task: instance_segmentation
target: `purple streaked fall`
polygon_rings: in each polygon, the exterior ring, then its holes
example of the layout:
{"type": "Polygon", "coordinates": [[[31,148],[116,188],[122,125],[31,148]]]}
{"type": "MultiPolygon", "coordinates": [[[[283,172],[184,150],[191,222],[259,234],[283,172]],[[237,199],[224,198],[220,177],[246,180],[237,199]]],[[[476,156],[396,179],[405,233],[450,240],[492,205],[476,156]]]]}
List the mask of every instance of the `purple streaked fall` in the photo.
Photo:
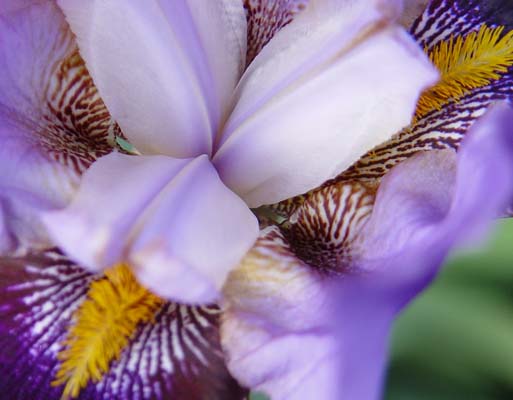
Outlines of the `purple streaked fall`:
{"type": "Polygon", "coordinates": [[[265,392],[273,399],[380,399],[390,328],[396,315],[433,280],[450,249],[482,234],[494,218],[510,214],[513,192],[513,25],[510,1],[460,0],[403,1],[395,0],[3,0],[0,4],[0,345],[0,397],[15,399],[243,399],[251,389],[265,392]]]}

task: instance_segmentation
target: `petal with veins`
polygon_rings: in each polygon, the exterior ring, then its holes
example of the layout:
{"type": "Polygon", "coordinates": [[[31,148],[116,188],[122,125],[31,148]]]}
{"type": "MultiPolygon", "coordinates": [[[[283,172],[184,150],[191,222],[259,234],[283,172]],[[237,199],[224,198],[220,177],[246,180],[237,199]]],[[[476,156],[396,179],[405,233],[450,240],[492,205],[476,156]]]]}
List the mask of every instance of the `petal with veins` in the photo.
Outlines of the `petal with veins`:
{"type": "Polygon", "coordinates": [[[257,55],[279,30],[291,22],[295,16],[305,8],[310,0],[244,0],[244,6],[246,10],[247,20],[247,51],[246,64],[249,65],[257,55]]]}
{"type": "MultiPolygon", "coordinates": [[[[513,18],[511,4],[509,0],[496,0],[492,1],[474,0],[440,0],[436,1],[431,1],[422,14],[415,20],[410,29],[411,33],[422,47],[429,50],[443,40],[447,40],[453,35],[465,35],[472,31],[478,30],[481,24],[485,23],[489,26],[506,26],[510,31],[513,27],[513,18]]],[[[420,0],[412,0],[413,4],[420,0]]]]}
{"type": "Polygon", "coordinates": [[[39,245],[39,240],[45,242],[44,234],[34,221],[35,210],[63,207],[76,188],[79,174],[99,156],[109,153],[112,149],[112,138],[115,126],[97,92],[76,48],[73,37],[62,14],[53,1],[21,2],[19,8],[0,14],[0,147],[0,199],[3,203],[8,229],[14,236],[13,246],[22,245],[24,241],[31,241],[33,246],[39,245]]]}
{"type": "MultiPolygon", "coordinates": [[[[0,355],[0,373],[2,385],[2,396],[7,399],[25,399],[54,400],[62,397],[64,386],[53,384],[62,364],[60,357],[67,335],[77,324],[77,311],[88,299],[92,284],[98,285],[106,276],[92,274],[74,263],[54,249],[30,254],[23,257],[0,258],[0,345],[3,349],[0,355]]],[[[236,400],[243,399],[247,391],[239,386],[226,369],[219,341],[219,309],[213,305],[198,307],[163,301],[150,322],[140,323],[133,332],[120,331],[119,335],[130,335],[128,344],[123,348],[118,357],[105,365],[107,371],[97,379],[88,379],[77,397],[82,400],[112,399],[135,400],[162,400],[166,399],[197,400],[208,398],[236,400]]],[[[101,314],[105,307],[116,306],[108,303],[98,304],[98,315],[88,315],[95,323],[89,326],[90,334],[99,333],[109,326],[101,314]]],[[[83,357],[89,357],[95,353],[102,359],[103,353],[101,346],[91,341],[86,337],[82,338],[86,344],[93,345],[83,357]]],[[[114,341],[119,338],[109,338],[114,341]]]]}
{"type": "Polygon", "coordinates": [[[380,395],[385,364],[387,340],[392,322],[399,311],[433,279],[451,247],[469,239],[469,235],[482,230],[510,199],[513,193],[513,142],[510,135],[513,124],[513,110],[506,105],[492,111],[476,125],[458,155],[450,150],[426,152],[398,165],[382,181],[370,219],[360,234],[364,252],[354,265],[364,273],[352,273],[339,277],[324,274],[299,259],[284,235],[277,226],[264,229],[257,243],[238,268],[231,273],[224,290],[225,299],[221,333],[223,346],[228,356],[228,368],[240,382],[267,393],[274,399],[310,399],[314,390],[321,390],[319,397],[326,399],[347,399],[374,400],[380,395]]]}
{"type": "Polygon", "coordinates": [[[416,276],[421,275],[430,279],[440,265],[432,261],[442,257],[457,240],[472,240],[481,234],[487,223],[504,211],[511,201],[513,191],[511,187],[513,180],[513,143],[512,139],[513,111],[506,102],[491,108],[471,129],[458,154],[451,150],[432,151],[421,153],[400,164],[385,176],[380,186],[372,216],[364,233],[363,248],[369,269],[380,268],[384,259],[405,259],[390,272],[392,277],[416,276]],[[431,257],[419,257],[418,253],[431,253],[431,257]],[[406,260],[417,268],[408,267],[406,260]]]}
{"type": "Polygon", "coordinates": [[[438,75],[421,50],[405,32],[392,24],[396,6],[375,0],[370,8],[355,4],[335,7],[330,1],[323,5],[314,1],[288,25],[278,32],[257,57],[245,74],[238,89],[238,103],[229,121],[219,150],[214,157],[214,162],[224,182],[237,193],[252,207],[274,203],[312,189],[341,172],[368,150],[386,140],[410,122],[420,92],[435,81],[438,75]]]}
{"type": "Polygon", "coordinates": [[[350,277],[336,278],[325,275],[296,258],[291,248],[276,226],[263,230],[256,245],[243,261],[240,267],[231,273],[224,291],[226,298],[221,326],[221,338],[229,370],[241,383],[269,394],[273,400],[322,398],[328,400],[352,399],[369,400],[376,398],[380,390],[386,353],[385,349],[389,326],[394,314],[393,306],[368,289],[356,279],[350,277]]]}
{"type": "Polygon", "coordinates": [[[282,229],[296,256],[311,266],[326,271],[341,273],[347,272],[362,251],[359,241],[361,234],[371,214],[375,198],[375,189],[356,181],[334,184],[305,196],[304,201],[291,216],[282,229]]]}
{"type": "Polygon", "coordinates": [[[212,142],[245,62],[246,42],[246,21],[241,0],[204,1],[194,0],[105,1],[91,0],[60,0],[60,4],[77,39],[81,52],[107,106],[132,144],[140,151],[151,154],[164,154],[176,157],[193,157],[202,154],[210,154],[212,142]]]}
{"type": "MultiPolygon", "coordinates": [[[[496,26],[499,11],[504,14],[505,9],[498,9],[493,13],[487,14],[485,9],[473,12],[480,0],[468,2],[452,1],[433,2],[419,18],[412,28],[412,34],[433,60],[441,47],[452,49],[435,59],[444,72],[441,77],[446,76],[446,84],[450,85],[449,93],[461,93],[458,97],[437,94],[428,89],[422,96],[436,101],[433,103],[441,107],[424,108],[422,115],[417,112],[416,120],[406,129],[360,158],[355,164],[338,176],[335,180],[358,180],[375,185],[379,184],[379,180],[394,166],[418,152],[448,148],[458,150],[462,140],[475,121],[479,119],[491,105],[502,100],[513,99],[513,71],[511,63],[512,46],[499,45],[500,40],[483,40],[483,36],[476,35],[469,41],[470,31],[483,29],[483,26],[496,26]],[[468,46],[454,46],[449,43],[454,40],[468,41],[468,46]],[[492,71],[497,74],[497,79],[490,79],[492,71]]],[[[484,29],[487,35],[492,36],[489,29],[484,29]]],[[[507,34],[511,27],[507,27],[503,34],[507,34]]],[[[430,105],[429,101],[424,100],[423,105],[430,105]]]]}
{"type": "Polygon", "coordinates": [[[163,156],[130,156],[114,153],[100,159],[84,174],[82,184],[74,200],[68,208],[44,215],[44,221],[48,230],[57,243],[74,259],[94,269],[105,268],[125,259],[133,266],[141,282],[161,296],[191,302],[212,301],[230,269],[234,267],[252,245],[258,233],[257,220],[243,201],[224,186],[207,157],[203,156],[193,159],[175,159],[163,156]]]}

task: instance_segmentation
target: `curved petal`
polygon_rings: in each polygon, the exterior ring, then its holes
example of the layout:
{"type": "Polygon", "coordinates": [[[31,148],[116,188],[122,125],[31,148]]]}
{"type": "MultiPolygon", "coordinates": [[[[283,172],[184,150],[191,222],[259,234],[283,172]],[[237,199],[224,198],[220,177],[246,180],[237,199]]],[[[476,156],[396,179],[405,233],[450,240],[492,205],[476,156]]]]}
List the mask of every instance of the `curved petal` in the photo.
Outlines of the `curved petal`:
{"type": "Polygon", "coordinates": [[[380,269],[384,259],[403,260],[386,273],[398,281],[421,281],[420,276],[429,281],[437,271],[441,260],[451,247],[465,240],[475,240],[483,231],[489,221],[499,215],[511,203],[513,175],[513,110],[508,104],[504,103],[492,107],[471,129],[458,154],[450,150],[434,151],[419,154],[402,163],[385,176],[378,192],[374,209],[364,234],[364,245],[367,269],[380,269]],[[417,268],[411,268],[408,263],[417,264],[417,268]]]}
{"type": "MultiPolygon", "coordinates": [[[[245,398],[246,390],[240,387],[227,371],[221,351],[218,331],[219,309],[214,306],[195,307],[164,301],[154,311],[152,320],[140,323],[132,333],[130,340],[120,352],[119,357],[105,364],[106,371],[96,379],[86,379],[78,396],[63,396],[64,385],[55,384],[56,377],[63,364],[61,354],[65,350],[67,335],[78,323],[77,312],[88,300],[93,286],[106,280],[105,276],[92,274],[72,262],[57,251],[49,250],[17,258],[0,258],[0,344],[3,349],[0,355],[0,373],[2,377],[2,397],[12,399],[54,400],[63,397],[85,400],[112,399],[136,400],[195,399],[214,398],[236,400],[245,398]]],[[[90,328],[96,331],[110,329],[106,315],[101,315],[90,328]]],[[[101,359],[105,351],[94,347],[84,358],[96,353],[101,359]]],[[[104,312],[115,304],[100,304],[98,309],[104,312]]],[[[118,321],[121,326],[127,321],[118,321]]]]}
{"type": "Polygon", "coordinates": [[[363,253],[362,257],[353,260],[354,267],[364,273],[328,274],[300,260],[285,233],[274,227],[265,228],[255,247],[231,274],[224,289],[225,299],[222,327],[222,342],[228,357],[228,368],[241,383],[269,393],[273,399],[307,399],[312,397],[313,388],[317,387],[323,399],[349,399],[370,400],[379,398],[386,358],[387,342],[391,324],[398,312],[431,281],[450,249],[484,227],[508,203],[513,193],[513,141],[510,128],[513,124],[513,111],[507,106],[494,110],[475,126],[458,155],[449,150],[428,152],[416,156],[394,168],[383,180],[378,191],[373,211],[365,228],[359,231],[363,253]]]}
{"type": "Polygon", "coordinates": [[[314,1],[290,24],[279,31],[257,57],[243,77],[237,93],[238,103],[226,127],[222,142],[213,159],[223,181],[243,198],[251,207],[274,203],[310,190],[343,171],[367,151],[390,137],[410,122],[420,92],[435,81],[437,74],[421,50],[405,32],[393,24],[397,6],[394,2],[374,0],[356,4],[348,3],[314,1]]]}
{"type": "Polygon", "coordinates": [[[140,281],[159,295],[188,302],[208,302],[214,299],[229,270],[235,266],[252,245],[258,233],[256,218],[242,201],[223,185],[206,156],[193,159],[175,159],[163,156],[130,156],[114,153],[97,161],[84,175],[82,185],[70,206],[64,210],[48,213],[43,218],[46,226],[56,243],[64,249],[70,257],[96,270],[108,267],[123,260],[131,264],[140,281]]]}
{"type": "Polygon", "coordinates": [[[298,259],[276,226],[264,229],[256,245],[243,261],[240,267],[231,273],[224,290],[226,298],[221,326],[221,341],[227,357],[227,365],[232,374],[243,384],[270,395],[273,400],[322,398],[328,400],[364,400],[377,399],[380,391],[386,357],[386,346],[389,330],[395,311],[393,305],[353,277],[338,278],[323,274],[298,259]]]}
{"type": "Polygon", "coordinates": [[[246,41],[246,21],[241,0],[204,1],[198,0],[151,0],[143,2],[137,1],[59,0],[60,4],[77,38],[82,55],[109,109],[132,144],[143,153],[163,154],[175,157],[193,157],[203,154],[210,154],[213,138],[227,108],[233,90],[245,63],[246,41]]]}
{"type": "Polygon", "coordinates": [[[116,127],[99,96],[77,51],[73,37],[62,14],[53,1],[23,2],[13,11],[0,13],[0,136],[0,201],[3,205],[5,215],[4,226],[13,236],[12,246],[22,245],[29,240],[34,247],[42,241],[47,245],[45,234],[35,221],[34,211],[60,207],[64,206],[76,188],[80,173],[98,157],[111,151],[116,127]]]}
{"type": "MultiPolygon", "coordinates": [[[[507,55],[513,52],[511,45],[505,47],[498,39],[486,43],[487,51],[471,52],[472,46],[461,46],[443,67],[442,80],[461,95],[448,97],[443,91],[430,89],[423,93],[417,109],[415,121],[392,139],[373,149],[340,175],[336,180],[362,180],[377,185],[382,177],[394,166],[410,157],[416,152],[448,148],[457,150],[462,140],[473,123],[483,115],[489,107],[500,100],[513,100],[513,80],[512,57],[507,55]],[[488,70],[478,82],[468,86],[467,82],[473,80],[460,63],[464,59],[471,60],[474,64],[482,67],[478,74],[488,70]],[[495,51],[499,57],[488,57],[495,51]],[[492,76],[488,71],[495,71],[492,76]]],[[[444,58],[435,57],[442,46],[450,46],[450,41],[465,40],[480,47],[480,35],[470,36],[469,32],[487,27],[498,26],[499,18],[507,15],[504,1],[492,5],[480,0],[473,0],[469,2],[458,1],[440,2],[432,2],[412,27],[412,35],[422,46],[431,59],[435,59],[441,69],[444,58]]],[[[482,34],[489,35],[493,30],[487,28],[482,34]]],[[[417,1],[411,1],[411,7],[415,8],[417,1]]],[[[506,27],[504,36],[511,27],[506,27]]]]}
{"type": "Polygon", "coordinates": [[[0,254],[5,254],[28,245],[35,248],[49,245],[48,237],[44,228],[37,219],[37,214],[42,211],[55,209],[65,206],[78,186],[79,176],[74,170],[59,164],[51,159],[30,140],[25,140],[26,131],[13,124],[0,120],[0,202],[4,216],[0,224],[6,236],[11,238],[0,247],[0,254]]]}

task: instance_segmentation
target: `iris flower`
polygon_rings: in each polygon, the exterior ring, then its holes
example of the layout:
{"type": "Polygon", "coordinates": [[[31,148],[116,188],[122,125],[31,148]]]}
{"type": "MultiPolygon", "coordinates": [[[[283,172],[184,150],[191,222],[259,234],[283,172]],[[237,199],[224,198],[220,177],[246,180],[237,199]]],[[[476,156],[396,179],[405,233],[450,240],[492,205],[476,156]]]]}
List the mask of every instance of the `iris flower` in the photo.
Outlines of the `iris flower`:
{"type": "Polygon", "coordinates": [[[389,329],[397,313],[432,280],[452,246],[477,236],[492,218],[507,213],[513,191],[513,115],[508,103],[513,93],[513,34],[507,20],[494,19],[502,5],[478,1],[440,0],[409,3],[405,10],[399,1],[295,0],[183,0],[179,1],[43,0],[5,3],[0,8],[0,135],[1,146],[0,197],[0,323],[2,395],[12,398],[148,399],[243,398],[249,388],[264,391],[274,399],[375,399],[380,395],[389,329]]]}

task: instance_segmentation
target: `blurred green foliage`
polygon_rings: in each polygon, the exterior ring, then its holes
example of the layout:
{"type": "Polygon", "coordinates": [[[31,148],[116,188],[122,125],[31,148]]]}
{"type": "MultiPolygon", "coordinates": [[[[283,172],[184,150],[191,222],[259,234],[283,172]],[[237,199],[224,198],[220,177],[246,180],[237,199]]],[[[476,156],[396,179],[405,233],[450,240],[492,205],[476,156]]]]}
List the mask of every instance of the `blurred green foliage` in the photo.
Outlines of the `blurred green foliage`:
{"type": "MultiPolygon", "coordinates": [[[[499,222],[497,231],[488,244],[478,251],[462,251],[450,260],[432,286],[416,299],[413,303],[399,318],[394,329],[385,400],[513,400],[513,219],[499,222]]],[[[253,393],[250,400],[267,400],[265,396],[253,393]]]]}
{"type": "Polygon", "coordinates": [[[467,400],[486,400],[513,399],[513,220],[499,222],[498,230],[489,244],[479,251],[463,253],[453,257],[432,286],[417,299],[396,322],[392,343],[392,352],[387,383],[386,400],[467,400]]]}

